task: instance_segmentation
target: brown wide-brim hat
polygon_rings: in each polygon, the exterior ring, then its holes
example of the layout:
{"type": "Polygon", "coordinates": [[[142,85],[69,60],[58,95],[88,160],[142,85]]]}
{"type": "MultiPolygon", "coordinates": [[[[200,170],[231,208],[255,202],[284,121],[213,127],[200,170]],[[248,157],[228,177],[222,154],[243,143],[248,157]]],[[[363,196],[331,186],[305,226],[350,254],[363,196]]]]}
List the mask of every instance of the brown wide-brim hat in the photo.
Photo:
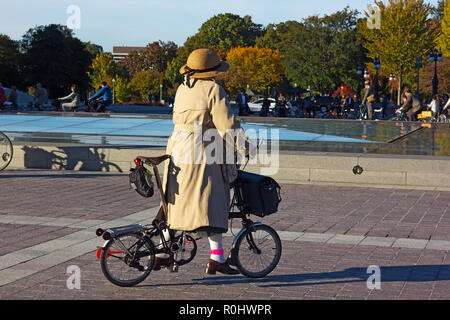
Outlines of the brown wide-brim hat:
{"type": "Polygon", "coordinates": [[[221,61],[218,55],[214,50],[210,49],[199,49],[192,51],[188,58],[186,65],[180,68],[180,74],[199,79],[212,78],[217,76],[221,73],[225,72],[229,70],[230,66],[227,62],[221,61]]]}

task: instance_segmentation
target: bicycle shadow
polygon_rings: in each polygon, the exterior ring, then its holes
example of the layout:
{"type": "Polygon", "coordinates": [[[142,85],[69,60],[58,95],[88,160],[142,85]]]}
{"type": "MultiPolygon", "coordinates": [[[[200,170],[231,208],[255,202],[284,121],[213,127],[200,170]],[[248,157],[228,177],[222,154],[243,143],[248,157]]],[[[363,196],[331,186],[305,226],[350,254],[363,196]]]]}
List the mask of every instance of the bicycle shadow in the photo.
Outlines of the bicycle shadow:
{"type": "MultiPolygon", "coordinates": [[[[311,286],[329,284],[340,284],[364,282],[368,281],[373,272],[368,272],[368,268],[349,268],[340,271],[313,273],[285,274],[272,274],[260,279],[251,279],[241,275],[237,276],[219,276],[199,278],[192,279],[192,282],[184,283],[173,283],[164,284],[164,286],[197,285],[211,286],[241,284],[253,283],[262,288],[279,287],[311,286]]],[[[412,265],[410,266],[380,266],[381,283],[391,282],[418,282],[441,281],[450,281],[450,265],[412,265]]],[[[144,285],[141,287],[157,287],[161,285],[144,285]]]]}
{"type": "Polygon", "coordinates": [[[38,147],[25,146],[21,148],[24,152],[24,167],[31,169],[42,169],[65,170],[92,171],[104,171],[109,172],[113,171],[120,172],[124,172],[119,166],[112,162],[106,161],[106,154],[98,150],[101,148],[58,147],[58,150],[48,151],[38,147]],[[88,152],[87,157],[83,157],[87,160],[80,159],[80,153],[87,151],[88,152]]]}

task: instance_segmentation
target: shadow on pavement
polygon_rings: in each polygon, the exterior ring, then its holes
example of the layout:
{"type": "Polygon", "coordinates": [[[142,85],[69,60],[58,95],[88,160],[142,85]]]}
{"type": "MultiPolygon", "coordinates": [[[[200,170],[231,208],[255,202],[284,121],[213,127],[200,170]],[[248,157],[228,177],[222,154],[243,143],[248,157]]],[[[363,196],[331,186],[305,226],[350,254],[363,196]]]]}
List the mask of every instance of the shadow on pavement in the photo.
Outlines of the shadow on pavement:
{"type": "Polygon", "coordinates": [[[51,179],[56,178],[73,178],[84,179],[88,178],[109,177],[116,177],[122,175],[120,174],[109,174],[105,173],[101,174],[88,174],[78,173],[72,174],[74,173],[66,174],[62,173],[58,174],[57,173],[53,174],[2,174],[4,173],[0,174],[0,178],[47,178],[51,179]]]}
{"type": "MultiPolygon", "coordinates": [[[[281,287],[304,286],[345,283],[366,282],[373,275],[373,271],[368,273],[367,268],[349,268],[341,271],[318,273],[305,273],[277,275],[269,275],[262,279],[252,279],[242,276],[223,276],[207,277],[199,279],[192,279],[192,282],[186,283],[182,283],[164,284],[164,286],[199,285],[211,286],[237,284],[242,283],[257,283],[261,287],[281,287]]],[[[381,283],[391,282],[415,282],[438,281],[446,281],[450,280],[450,265],[418,265],[414,266],[390,266],[380,267],[381,283]]],[[[144,285],[142,287],[160,286],[158,285],[144,285]]]]}
{"type": "Polygon", "coordinates": [[[88,150],[88,160],[80,160],[79,154],[80,152],[80,148],[74,147],[60,147],[56,150],[50,152],[38,147],[33,147],[25,146],[22,148],[24,151],[24,164],[25,168],[42,169],[69,170],[90,171],[104,171],[109,172],[114,169],[114,171],[123,172],[120,167],[113,163],[105,160],[106,155],[98,150],[99,148],[82,149],[84,150],[88,150]]]}

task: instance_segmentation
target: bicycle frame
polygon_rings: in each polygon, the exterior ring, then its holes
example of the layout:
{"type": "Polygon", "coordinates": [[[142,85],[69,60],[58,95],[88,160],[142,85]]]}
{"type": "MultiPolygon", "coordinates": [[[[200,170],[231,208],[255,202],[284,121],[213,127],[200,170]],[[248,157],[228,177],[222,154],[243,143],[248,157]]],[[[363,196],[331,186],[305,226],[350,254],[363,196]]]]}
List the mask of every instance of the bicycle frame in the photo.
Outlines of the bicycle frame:
{"type": "MultiPolygon", "coordinates": [[[[124,227],[112,228],[105,231],[101,229],[97,229],[97,235],[102,237],[107,241],[97,250],[97,257],[100,258],[101,253],[105,248],[108,242],[123,234],[137,232],[142,234],[143,238],[149,241],[156,236],[160,239],[160,243],[154,246],[154,254],[167,254],[173,258],[176,251],[183,250],[184,240],[183,240],[179,246],[178,241],[181,236],[183,239],[187,236],[185,231],[175,237],[173,234],[170,239],[166,240],[163,230],[169,230],[166,219],[168,215],[168,205],[163,191],[161,179],[157,165],[144,163],[140,158],[134,160],[136,166],[143,166],[147,165],[151,166],[155,178],[161,201],[161,205],[164,215],[162,220],[154,219],[151,225],[132,225],[124,227]],[[175,244],[177,249],[173,249],[175,244]]],[[[239,237],[250,229],[263,223],[258,222],[254,222],[246,216],[251,214],[249,209],[245,207],[245,203],[239,190],[238,180],[229,185],[234,192],[232,201],[230,206],[229,219],[238,218],[242,220],[242,228],[236,236],[233,242],[229,256],[232,257],[239,237]],[[239,212],[231,212],[234,207],[238,208],[239,212]]],[[[139,245],[143,239],[138,239],[133,245],[128,248],[119,241],[119,244],[129,256],[133,256],[130,251],[135,246],[139,245]]],[[[251,248],[256,252],[260,252],[254,241],[252,233],[247,234],[247,240],[251,248]]],[[[184,260],[176,261],[174,260],[173,271],[177,270],[179,266],[189,262],[184,260]]],[[[107,257],[114,256],[114,252],[110,252],[107,257]]]]}
{"type": "MultiPolygon", "coordinates": [[[[244,204],[245,203],[240,192],[237,179],[230,185],[233,190],[233,199],[230,208],[229,219],[237,218],[241,219],[243,228],[240,231],[235,237],[230,251],[229,257],[232,257],[238,240],[242,234],[243,234],[248,230],[263,223],[259,222],[254,222],[246,216],[251,213],[250,210],[245,207],[244,204]],[[239,212],[231,212],[232,207],[237,207],[239,210],[239,212]]],[[[253,237],[250,232],[247,239],[252,249],[258,252],[260,252],[254,241],[253,237]]]]}

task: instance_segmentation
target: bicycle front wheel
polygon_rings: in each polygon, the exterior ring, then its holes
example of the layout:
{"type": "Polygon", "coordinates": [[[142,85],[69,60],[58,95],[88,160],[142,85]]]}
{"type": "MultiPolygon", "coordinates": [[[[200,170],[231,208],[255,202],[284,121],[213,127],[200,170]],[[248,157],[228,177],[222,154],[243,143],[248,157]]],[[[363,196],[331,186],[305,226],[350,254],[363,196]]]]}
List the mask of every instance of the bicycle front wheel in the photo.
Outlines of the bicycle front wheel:
{"type": "Polygon", "coordinates": [[[12,159],[13,153],[13,146],[9,138],[2,132],[0,132],[0,171],[5,169],[10,163],[12,159]]]}
{"type": "Polygon", "coordinates": [[[244,275],[251,278],[260,278],[264,277],[274,270],[280,260],[282,249],[281,241],[276,231],[272,228],[266,225],[257,225],[249,228],[242,234],[239,237],[234,248],[234,263],[241,272],[244,275]]]}
{"type": "Polygon", "coordinates": [[[154,264],[155,256],[155,252],[153,243],[139,233],[132,233],[130,234],[124,234],[118,237],[111,239],[102,251],[101,258],[101,268],[103,273],[108,280],[114,284],[123,287],[131,287],[143,281],[151,272],[154,264]]]}

